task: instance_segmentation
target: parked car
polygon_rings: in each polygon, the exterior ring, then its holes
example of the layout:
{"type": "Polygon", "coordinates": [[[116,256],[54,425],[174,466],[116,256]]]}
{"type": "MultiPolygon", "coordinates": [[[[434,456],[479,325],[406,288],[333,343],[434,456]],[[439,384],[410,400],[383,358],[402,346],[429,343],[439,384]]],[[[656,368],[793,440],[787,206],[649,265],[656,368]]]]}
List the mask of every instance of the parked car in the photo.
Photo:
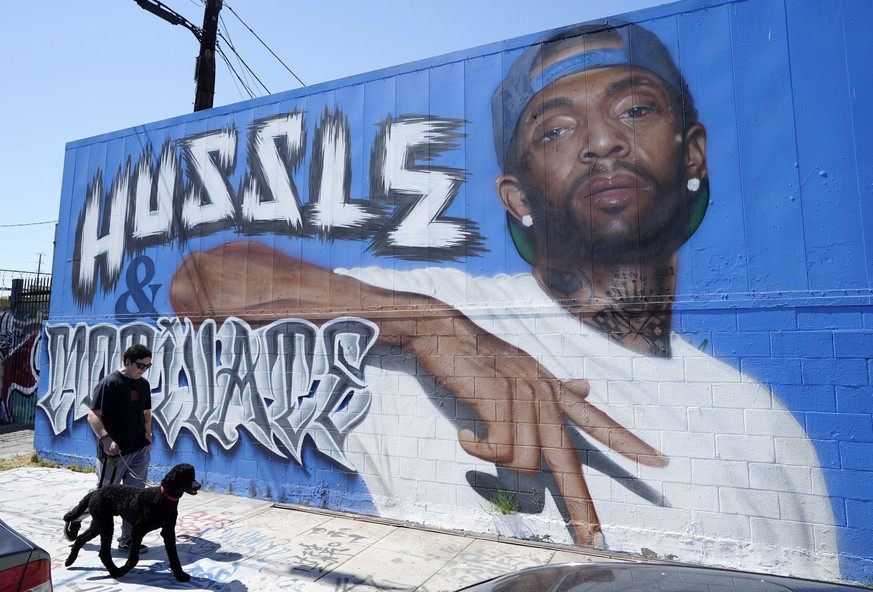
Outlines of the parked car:
{"type": "Polygon", "coordinates": [[[463,588],[459,592],[709,592],[847,592],[864,590],[870,592],[867,588],[793,578],[711,568],[688,566],[617,562],[613,563],[580,563],[539,566],[500,576],[463,588]]]}
{"type": "Polygon", "coordinates": [[[1,519],[0,522],[0,592],[49,592],[53,590],[51,578],[51,557],[47,552],[22,535],[18,533],[1,519]]]}

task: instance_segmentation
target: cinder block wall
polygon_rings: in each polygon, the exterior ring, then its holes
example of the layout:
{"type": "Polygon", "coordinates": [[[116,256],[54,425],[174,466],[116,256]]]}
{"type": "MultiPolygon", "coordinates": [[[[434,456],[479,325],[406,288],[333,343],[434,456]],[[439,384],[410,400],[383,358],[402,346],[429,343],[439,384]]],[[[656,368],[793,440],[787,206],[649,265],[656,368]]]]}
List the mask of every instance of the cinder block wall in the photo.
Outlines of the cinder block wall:
{"type": "Polygon", "coordinates": [[[95,440],[84,418],[97,380],[120,365],[122,351],[134,341],[150,345],[155,433],[152,479],[177,462],[191,462],[211,490],[530,540],[591,546],[713,565],[817,578],[869,582],[873,577],[871,450],[873,443],[873,286],[873,211],[872,4],[864,1],[688,0],[623,16],[659,38],[691,89],[706,134],[707,211],[702,223],[678,252],[668,274],[676,289],[657,296],[670,304],[671,355],[653,356],[623,347],[597,329],[593,309],[569,316],[573,304],[544,297],[511,233],[494,185],[501,173],[494,147],[492,99],[515,59],[542,39],[538,34],[68,144],[56,253],[50,318],[44,326],[35,444],[42,456],[71,464],[93,463],[95,440]],[[414,237],[397,231],[435,187],[445,202],[414,237]],[[170,287],[186,277],[202,311],[178,307],[170,287]],[[324,215],[329,200],[361,216],[348,228],[324,215]],[[208,282],[206,267],[185,267],[204,253],[226,253],[208,282]],[[307,302],[301,296],[314,285],[324,288],[307,302]],[[376,289],[392,293],[388,303],[373,296],[376,289]]]}

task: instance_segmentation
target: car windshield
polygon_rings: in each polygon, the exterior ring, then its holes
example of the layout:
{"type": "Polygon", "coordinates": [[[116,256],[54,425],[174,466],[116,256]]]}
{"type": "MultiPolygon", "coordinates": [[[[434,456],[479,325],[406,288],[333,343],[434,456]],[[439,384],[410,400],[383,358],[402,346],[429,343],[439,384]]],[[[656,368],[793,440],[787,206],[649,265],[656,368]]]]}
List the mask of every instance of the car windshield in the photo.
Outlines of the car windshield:
{"type": "Polygon", "coordinates": [[[634,570],[616,570],[608,568],[593,569],[533,570],[494,587],[494,592],[701,592],[790,592],[790,588],[752,576],[733,574],[682,572],[646,568],[634,570]]]}

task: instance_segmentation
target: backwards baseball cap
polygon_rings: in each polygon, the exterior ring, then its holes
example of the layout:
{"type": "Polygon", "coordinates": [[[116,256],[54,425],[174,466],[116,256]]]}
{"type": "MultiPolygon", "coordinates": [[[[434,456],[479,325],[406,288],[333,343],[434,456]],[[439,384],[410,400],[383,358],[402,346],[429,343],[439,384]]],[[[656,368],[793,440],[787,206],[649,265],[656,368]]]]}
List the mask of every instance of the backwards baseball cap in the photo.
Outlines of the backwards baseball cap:
{"type": "Polygon", "coordinates": [[[511,65],[502,83],[492,95],[492,113],[495,150],[500,168],[504,169],[507,155],[522,113],[535,95],[549,85],[566,76],[593,69],[617,66],[632,66],[648,70],[660,77],[666,84],[677,92],[684,107],[693,111],[693,100],[684,80],[663,43],[652,33],[635,24],[609,20],[599,23],[578,25],[551,32],[535,44],[530,46],[511,65]],[[578,44],[579,51],[554,63],[543,69],[534,70],[550,47],[566,47],[578,44]],[[620,42],[621,48],[599,48],[586,51],[586,36],[620,42]]]}

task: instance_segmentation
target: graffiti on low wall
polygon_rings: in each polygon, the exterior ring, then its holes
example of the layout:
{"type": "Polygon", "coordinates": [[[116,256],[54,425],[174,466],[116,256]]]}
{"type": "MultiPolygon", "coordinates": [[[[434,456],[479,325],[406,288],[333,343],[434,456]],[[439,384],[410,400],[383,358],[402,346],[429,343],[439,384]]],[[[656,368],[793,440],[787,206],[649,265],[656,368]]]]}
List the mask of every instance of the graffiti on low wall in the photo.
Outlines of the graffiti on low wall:
{"type": "Polygon", "coordinates": [[[0,421],[33,424],[36,407],[36,395],[39,376],[38,355],[41,337],[42,322],[48,315],[50,287],[51,282],[49,277],[13,280],[10,301],[10,310],[0,313],[0,362],[2,366],[2,382],[0,386],[0,421]]]}

